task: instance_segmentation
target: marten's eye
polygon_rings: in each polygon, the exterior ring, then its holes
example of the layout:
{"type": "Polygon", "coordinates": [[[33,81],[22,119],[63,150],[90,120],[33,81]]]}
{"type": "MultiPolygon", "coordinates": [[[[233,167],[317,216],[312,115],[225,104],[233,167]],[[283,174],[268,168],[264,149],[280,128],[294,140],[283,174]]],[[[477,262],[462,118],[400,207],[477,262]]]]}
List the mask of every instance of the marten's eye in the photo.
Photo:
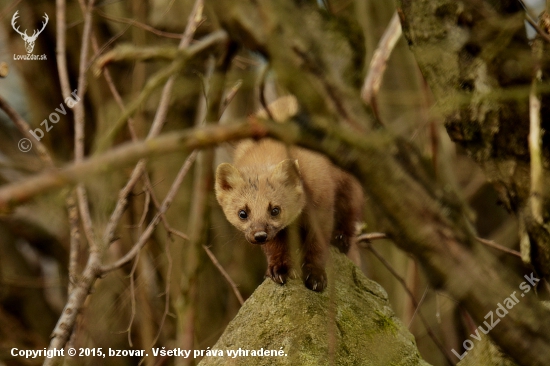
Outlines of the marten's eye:
{"type": "Polygon", "coordinates": [[[275,207],[271,209],[271,216],[273,216],[274,217],[279,215],[280,213],[280,209],[279,207],[275,207]]]}
{"type": "Polygon", "coordinates": [[[238,213],[239,218],[242,220],[246,220],[248,216],[247,212],[244,210],[240,210],[238,213]]]}

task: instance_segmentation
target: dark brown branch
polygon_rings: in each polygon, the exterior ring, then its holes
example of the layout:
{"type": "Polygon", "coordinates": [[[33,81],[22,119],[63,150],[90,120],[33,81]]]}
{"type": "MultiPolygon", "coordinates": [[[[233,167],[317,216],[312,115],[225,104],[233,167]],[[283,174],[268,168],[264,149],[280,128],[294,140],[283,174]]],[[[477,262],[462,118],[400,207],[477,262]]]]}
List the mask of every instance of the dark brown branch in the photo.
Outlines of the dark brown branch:
{"type": "Polygon", "coordinates": [[[217,259],[210,249],[206,246],[203,245],[203,247],[212,262],[219,271],[229,284],[238,300],[241,306],[244,304],[244,300],[236,284],[222,266],[217,259]]]}
{"type": "Polygon", "coordinates": [[[495,241],[484,239],[479,237],[475,238],[480,242],[485,245],[493,248],[506,253],[517,257],[521,259],[521,253],[517,251],[507,248],[501,245],[494,242],[495,241]]]}
{"type": "Polygon", "coordinates": [[[36,140],[30,133],[31,129],[30,125],[22,118],[16,110],[12,107],[8,103],[4,98],[0,96],[0,109],[2,109],[14,123],[17,128],[27,139],[31,140],[36,147],[38,156],[46,165],[50,167],[54,167],[54,163],[52,158],[45,146],[41,142],[36,140]]]}

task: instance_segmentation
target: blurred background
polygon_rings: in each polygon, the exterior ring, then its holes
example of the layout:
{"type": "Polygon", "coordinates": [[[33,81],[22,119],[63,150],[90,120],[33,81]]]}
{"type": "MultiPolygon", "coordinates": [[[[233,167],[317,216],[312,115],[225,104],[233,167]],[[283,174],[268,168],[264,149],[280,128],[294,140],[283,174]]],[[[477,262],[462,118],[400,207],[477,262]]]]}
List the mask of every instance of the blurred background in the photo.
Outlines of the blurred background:
{"type": "MultiPolygon", "coordinates": [[[[267,262],[259,247],[252,246],[227,222],[212,194],[212,170],[218,163],[230,160],[231,146],[221,146],[213,152],[200,152],[186,175],[162,223],[157,226],[136,259],[98,280],[80,313],[69,341],[72,347],[134,348],[143,349],[158,346],[204,349],[214,344],[241,306],[223,271],[230,277],[245,300],[262,281],[267,262]]],[[[75,192],[68,188],[38,197],[0,218],[0,365],[42,364],[42,359],[27,360],[10,356],[10,349],[42,349],[50,343],[50,335],[66,303],[69,289],[86,265],[90,252],[83,225],[71,223],[68,205],[75,192]],[[71,259],[71,229],[76,229],[82,234],[71,259]],[[74,265],[73,277],[68,272],[71,261],[74,265]]],[[[94,72],[94,61],[119,46],[177,48],[195,0],[97,0],[92,13],[90,50],[84,64],[88,90],[81,102],[85,118],[84,155],[93,155],[98,144],[123,113],[121,107],[134,104],[153,76],[170,66],[170,58],[154,57],[144,61],[127,59],[106,65],[110,76],[94,72]]],[[[518,249],[517,221],[500,206],[498,197],[476,164],[450,141],[428,88],[405,41],[401,37],[392,53],[377,100],[378,116],[386,126],[416,145],[432,163],[438,180],[455,188],[468,204],[479,236],[508,248],[518,249]]],[[[56,57],[56,1],[36,0],[1,1],[0,6],[0,62],[6,62],[10,73],[0,80],[0,95],[35,129],[65,100],[56,57]],[[45,12],[50,21],[36,40],[33,54],[48,56],[44,61],[14,60],[13,54],[26,54],[23,41],[10,24],[17,10],[20,29],[39,29],[45,12]]],[[[260,88],[264,88],[268,103],[283,93],[260,55],[239,47],[225,66],[220,66],[212,56],[202,55],[187,63],[174,80],[162,132],[191,128],[205,121],[225,123],[254,114],[260,107],[260,88]],[[204,97],[210,101],[221,98],[219,113],[213,120],[204,97]]],[[[448,365],[418,316],[420,311],[445,350],[458,349],[468,333],[469,317],[452,299],[431,289],[415,261],[388,240],[377,240],[371,245],[403,279],[421,305],[417,310],[400,282],[370,250],[362,249],[363,273],[383,286],[397,315],[415,336],[422,357],[432,365],[448,365]]],[[[147,161],[146,167],[149,183],[140,178],[128,196],[128,202],[102,263],[114,263],[138,241],[157,212],[155,200],[162,202],[187,155],[173,154],[147,161]]],[[[25,152],[18,150],[18,142],[23,136],[9,117],[0,111],[0,185],[10,184],[48,168],[35,151],[25,152]]],[[[90,218],[98,237],[102,236],[133,166],[86,179],[90,218]]],[[[364,36],[365,66],[356,73],[364,78],[370,59],[395,10],[394,1],[358,1],[356,15],[364,36]]],[[[64,3],[66,20],[66,61],[71,91],[77,89],[84,23],[85,0],[64,3]]],[[[58,168],[74,160],[75,109],[68,111],[41,140],[58,168]]],[[[133,133],[125,125],[114,138],[113,145],[147,136],[162,99],[162,83],[137,106],[132,116],[133,133]]],[[[192,39],[198,40],[219,27],[206,7],[192,39]]],[[[141,358],[74,359],[74,363],[132,365],[139,363],[141,358]]],[[[150,358],[141,359],[144,365],[193,365],[197,360],[150,358]]],[[[367,231],[377,231],[377,219],[367,201],[364,214],[367,231]]],[[[509,267],[521,266],[521,260],[500,250],[490,249],[509,267]]],[[[346,6],[345,1],[331,1],[333,7],[346,6]]]]}

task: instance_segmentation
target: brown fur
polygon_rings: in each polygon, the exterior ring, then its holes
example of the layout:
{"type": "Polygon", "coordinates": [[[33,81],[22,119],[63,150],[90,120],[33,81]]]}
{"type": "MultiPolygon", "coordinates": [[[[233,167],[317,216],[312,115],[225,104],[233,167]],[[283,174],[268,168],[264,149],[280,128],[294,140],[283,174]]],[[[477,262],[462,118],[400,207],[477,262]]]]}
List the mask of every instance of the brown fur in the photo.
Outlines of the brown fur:
{"type": "Polygon", "coordinates": [[[356,223],[360,221],[362,211],[363,195],[360,185],[355,178],[331,164],[329,160],[319,154],[300,148],[287,148],[281,143],[271,139],[263,139],[257,142],[248,139],[240,143],[235,151],[234,166],[226,163],[219,165],[216,174],[216,196],[228,220],[243,233],[248,241],[254,244],[261,244],[268,259],[267,276],[277,283],[285,283],[290,273],[290,255],[286,227],[297,219],[302,229],[302,276],[306,287],[315,291],[322,291],[327,283],[325,268],[328,246],[331,242],[346,254],[354,243],[356,223]]]}

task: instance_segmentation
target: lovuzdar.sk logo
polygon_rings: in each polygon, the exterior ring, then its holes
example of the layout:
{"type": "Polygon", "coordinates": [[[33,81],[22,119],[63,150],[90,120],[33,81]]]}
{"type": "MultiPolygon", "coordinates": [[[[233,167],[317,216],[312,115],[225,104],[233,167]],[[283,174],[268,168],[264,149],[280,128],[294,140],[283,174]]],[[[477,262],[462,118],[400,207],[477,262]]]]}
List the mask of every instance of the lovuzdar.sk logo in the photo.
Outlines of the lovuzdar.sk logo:
{"type": "Polygon", "coordinates": [[[19,17],[18,9],[13,16],[11,20],[11,24],[14,30],[21,36],[25,43],[26,55],[18,55],[14,54],[14,60],[46,60],[47,58],[45,54],[41,55],[36,55],[32,54],[35,44],[37,38],[43,31],[48,23],[49,19],[48,14],[44,13],[42,25],[41,30],[35,29],[30,37],[27,33],[27,28],[23,32],[19,30],[20,26],[16,24],[19,17]]]}

